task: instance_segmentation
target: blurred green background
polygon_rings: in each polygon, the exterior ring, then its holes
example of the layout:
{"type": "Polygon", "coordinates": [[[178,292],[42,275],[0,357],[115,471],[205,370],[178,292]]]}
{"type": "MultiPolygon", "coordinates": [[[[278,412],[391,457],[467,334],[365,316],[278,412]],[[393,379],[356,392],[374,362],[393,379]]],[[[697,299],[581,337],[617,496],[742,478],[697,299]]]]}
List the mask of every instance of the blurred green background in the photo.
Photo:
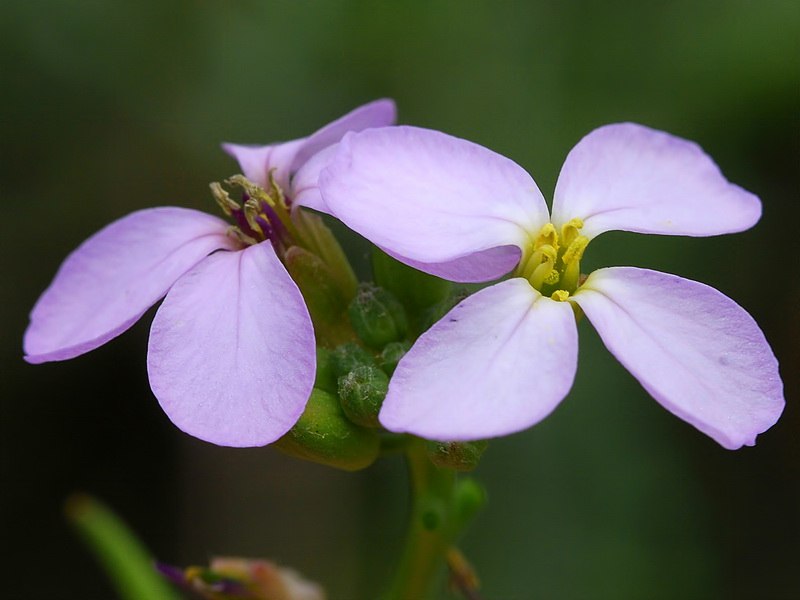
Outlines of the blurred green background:
{"type": "MultiPolygon", "coordinates": [[[[161,412],[146,383],[145,352],[151,312],[129,332],[93,353],[64,363],[31,366],[22,361],[21,340],[29,310],[68,252],[106,223],[139,208],[172,204],[216,212],[206,184],[236,172],[236,164],[219,149],[219,142],[264,143],[303,136],[361,103],[386,95],[398,101],[401,122],[431,127],[481,143],[525,166],[549,198],[564,156],[583,134],[602,124],[629,119],[697,141],[714,157],[728,178],[761,196],[764,218],[752,232],[716,238],[689,239],[609,233],[591,244],[585,268],[627,263],[672,272],[712,284],[744,306],[760,322],[781,362],[789,402],[782,420],[753,447],[730,453],[660,408],[605,350],[589,324],[582,322],[580,366],[574,390],[552,416],[531,430],[493,442],[477,474],[488,487],[490,503],[463,540],[464,550],[480,571],[486,599],[703,599],[796,598],[800,592],[800,410],[797,405],[800,330],[797,227],[800,160],[800,5],[796,1],[528,2],[446,0],[363,1],[143,0],[136,2],[5,0],[0,5],[0,235],[2,486],[2,595],[17,599],[89,599],[114,597],[100,571],[62,521],[62,501],[75,489],[96,494],[125,516],[161,560],[174,564],[202,564],[218,553],[272,557],[326,584],[333,600],[370,598],[391,571],[404,523],[405,476],[402,464],[389,459],[360,474],[341,473],[288,459],[268,449],[234,450],[207,445],[178,432],[161,412]]],[[[365,245],[353,242],[354,260],[364,261],[365,245]]]]}

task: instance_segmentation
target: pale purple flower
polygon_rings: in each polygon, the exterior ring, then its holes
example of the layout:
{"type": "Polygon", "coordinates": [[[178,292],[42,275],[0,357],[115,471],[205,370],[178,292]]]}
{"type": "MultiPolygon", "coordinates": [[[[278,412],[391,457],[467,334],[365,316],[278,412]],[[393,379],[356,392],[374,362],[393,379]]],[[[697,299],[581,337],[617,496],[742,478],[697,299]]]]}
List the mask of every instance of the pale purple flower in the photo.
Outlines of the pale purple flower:
{"type": "Polygon", "coordinates": [[[513,433],[533,425],[549,414],[571,389],[577,366],[576,312],[585,312],[607,347],[661,405],[729,449],[754,444],[755,437],[775,423],[785,405],[776,360],[756,322],[732,300],[704,284],[656,271],[629,267],[600,268],[584,279],[578,265],[588,241],[609,230],[672,235],[706,236],[746,230],[758,221],[761,211],[760,199],[724,179],[717,166],[696,144],[639,125],[627,123],[604,126],[590,133],[569,153],[557,182],[551,215],[533,179],[516,163],[476,144],[433,131],[409,127],[383,128],[344,136],[329,167],[320,175],[320,189],[329,209],[347,225],[393,255],[422,270],[456,281],[491,281],[513,270],[512,277],[469,296],[419,338],[395,370],[379,419],[387,429],[442,440],[471,440],[513,433]]]}
{"type": "MultiPolygon", "coordinates": [[[[200,439],[226,446],[261,446],[275,441],[293,425],[303,411],[315,377],[315,343],[313,327],[301,293],[276,254],[287,242],[285,224],[263,200],[247,216],[259,226],[253,229],[241,209],[226,207],[239,224],[239,235],[231,235],[229,222],[191,209],[171,207],[151,208],[127,215],[89,238],[64,261],[50,286],[34,306],[24,340],[25,358],[30,364],[70,359],[100,346],[129,328],[146,310],[166,294],[151,327],[147,361],[151,388],[170,419],[182,430],[200,439]]],[[[392,124],[396,115],[393,102],[384,99],[362,106],[306,138],[264,147],[226,146],[226,150],[239,160],[245,176],[269,191],[280,187],[289,209],[301,195],[313,202],[319,170],[325,164],[314,155],[335,143],[348,131],[392,124]]]]}

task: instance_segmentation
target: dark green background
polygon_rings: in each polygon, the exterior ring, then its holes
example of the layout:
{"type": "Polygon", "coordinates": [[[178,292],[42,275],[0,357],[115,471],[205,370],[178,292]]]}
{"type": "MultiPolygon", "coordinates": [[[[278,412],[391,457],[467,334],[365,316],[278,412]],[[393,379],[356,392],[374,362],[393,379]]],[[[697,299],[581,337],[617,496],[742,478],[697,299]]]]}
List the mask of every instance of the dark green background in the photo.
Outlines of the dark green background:
{"type": "MultiPolygon", "coordinates": [[[[167,204],[215,211],[206,184],[234,173],[237,165],[218,148],[221,141],[261,143],[300,137],[365,101],[386,96],[397,99],[402,123],[431,127],[476,141],[516,160],[531,172],[549,198],[565,154],[585,133],[602,124],[629,119],[697,141],[712,155],[730,179],[762,197],[765,217],[753,231],[717,238],[689,239],[609,233],[591,244],[585,266],[630,264],[672,272],[709,283],[735,299],[761,323],[781,362],[789,406],[780,422],[752,448],[729,452],[660,408],[605,350],[589,324],[582,323],[580,367],[574,390],[554,414],[532,430],[493,442],[477,474],[488,487],[491,502],[466,535],[462,546],[481,574],[487,599],[734,599],[798,597],[800,416],[798,406],[798,173],[800,165],[800,6],[795,1],[545,2],[461,1],[89,1],[4,0],[0,7],[0,130],[2,402],[2,596],[19,599],[113,598],[104,578],[61,520],[61,503],[74,489],[98,494],[128,519],[161,560],[176,564],[203,563],[214,553],[274,557],[327,584],[332,600],[369,598],[391,570],[405,512],[403,465],[390,459],[360,474],[340,473],[285,458],[269,449],[237,450],[214,447],[187,437],[169,424],[148,389],[144,364],[150,313],[129,332],[93,353],[64,363],[30,366],[22,361],[21,340],[30,308],[69,251],[104,224],[136,209],[167,204]]],[[[364,246],[353,245],[355,260],[363,260],[364,246]]]]}

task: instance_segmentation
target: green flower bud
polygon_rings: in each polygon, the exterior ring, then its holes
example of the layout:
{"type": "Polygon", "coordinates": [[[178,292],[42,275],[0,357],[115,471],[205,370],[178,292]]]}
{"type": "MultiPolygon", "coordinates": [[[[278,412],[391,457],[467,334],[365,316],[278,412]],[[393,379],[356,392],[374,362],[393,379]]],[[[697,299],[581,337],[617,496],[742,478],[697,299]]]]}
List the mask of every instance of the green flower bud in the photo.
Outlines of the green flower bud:
{"type": "Polygon", "coordinates": [[[377,458],[379,447],[379,436],[375,430],[358,426],[346,417],[336,397],[322,390],[314,389],[304,412],[293,428],[277,441],[272,446],[288,455],[342,469],[352,471],[367,467],[377,458]]]}
{"type": "Polygon", "coordinates": [[[408,351],[411,345],[408,342],[402,341],[400,342],[393,342],[386,345],[382,351],[378,358],[378,363],[380,367],[387,375],[391,377],[400,360],[408,351]]]}
{"type": "Polygon", "coordinates": [[[386,344],[404,338],[408,329],[406,316],[403,308],[399,301],[388,291],[369,283],[362,283],[354,299],[350,304],[348,310],[350,321],[357,335],[367,346],[377,349],[383,348],[386,344]]]}
{"type": "Polygon", "coordinates": [[[339,378],[338,384],[339,396],[342,408],[349,419],[355,423],[368,427],[379,427],[378,414],[388,389],[389,378],[379,367],[363,365],[358,367],[348,374],[339,378]]]}
{"type": "Polygon", "coordinates": [[[374,366],[378,364],[374,356],[364,348],[353,343],[348,343],[333,350],[330,354],[329,360],[331,369],[337,380],[338,378],[348,374],[358,367],[363,365],[374,366]]]}
{"type": "Polygon", "coordinates": [[[443,468],[449,468],[461,471],[470,471],[476,467],[481,457],[488,446],[488,441],[483,440],[468,442],[446,442],[430,441],[427,445],[427,451],[429,458],[434,465],[443,468]]]}

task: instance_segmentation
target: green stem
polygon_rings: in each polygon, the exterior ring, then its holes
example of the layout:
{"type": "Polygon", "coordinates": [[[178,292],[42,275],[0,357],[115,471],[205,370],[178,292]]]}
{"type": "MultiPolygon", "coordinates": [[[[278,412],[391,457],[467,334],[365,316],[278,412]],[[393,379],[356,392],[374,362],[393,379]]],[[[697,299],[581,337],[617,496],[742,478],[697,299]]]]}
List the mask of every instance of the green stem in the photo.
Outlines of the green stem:
{"type": "Polygon", "coordinates": [[[424,440],[414,439],[405,451],[411,480],[411,516],[404,549],[392,583],[382,598],[386,600],[423,600],[429,597],[433,585],[445,562],[446,553],[453,543],[464,524],[458,517],[456,503],[456,471],[435,467],[427,457],[424,440]]]}
{"type": "Polygon", "coordinates": [[[129,600],[179,600],[180,597],[163,577],[157,573],[152,556],[132,532],[113,512],[98,501],[88,496],[76,494],[69,499],[65,508],[67,516],[101,564],[122,598],[129,600]]]}

